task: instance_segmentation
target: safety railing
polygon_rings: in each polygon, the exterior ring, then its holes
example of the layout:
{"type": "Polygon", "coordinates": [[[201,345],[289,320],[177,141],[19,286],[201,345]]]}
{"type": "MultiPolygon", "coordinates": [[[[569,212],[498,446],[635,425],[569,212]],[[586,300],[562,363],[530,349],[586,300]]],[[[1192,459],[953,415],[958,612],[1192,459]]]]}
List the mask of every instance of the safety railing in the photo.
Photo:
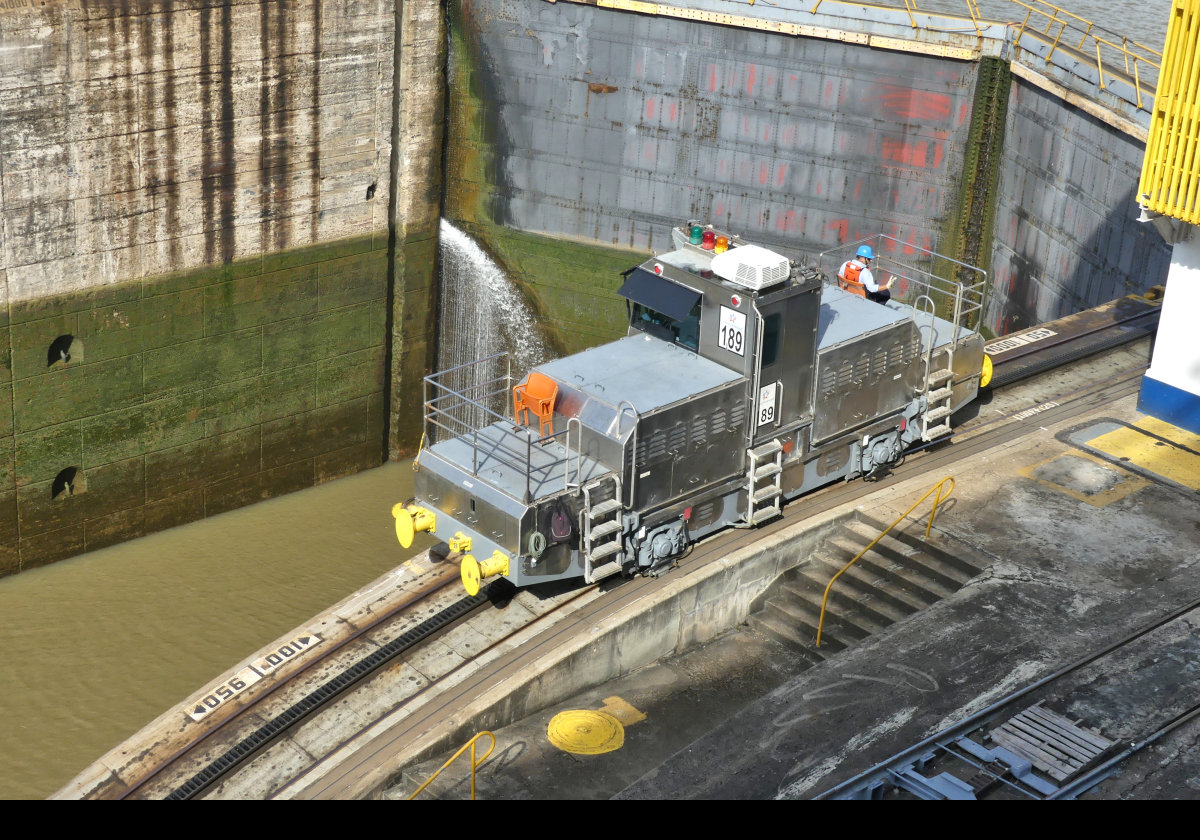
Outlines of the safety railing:
{"type": "Polygon", "coordinates": [[[511,399],[516,378],[511,372],[509,353],[501,352],[426,376],[423,382],[423,425],[419,457],[438,457],[446,461],[435,445],[448,439],[458,439],[470,447],[471,463],[455,465],[469,468],[476,477],[485,466],[501,465],[524,476],[525,493],[518,501],[529,503],[533,484],[561,483],[564,489],[580,485],[583,472],[583,420],[608,418],[607,424],[601,423],[601,432],[619,440],[632,428],[632,442],[625,447],[627,451],[636,451],[637,410],[625,400],[616,406],[592,393],[586,393],[587,417],[569,416],[566,428],[541,437],[529,428],[516,424],[511,399]],[[543,445],[558,440],[563,446],[563,458],[545,457],[551,450],[543,445]],[[534,459],[535,445],[540,455],[534,459]]]}
{"type": "Polygon", "coordinates": [[[878,284],[889,283],[894,300],[913,306],[924,295],[934,302],[938,314],[954,326],[950,341],[956,344],[963,336],[963,330],[972,328],[982,307],[987,286],[987,274],[984,270],[886,234],[877,234],[821,253],[818,257],[820,268],[835,278],[842,262],[853,257],[860,245],[871,244],[875,256],[870,268],[878,284]]]}
{"type": "MultiPolygon", "coordinates": [[[[1137,108],[1147,110],[1149,106],[1147,100],[1153,96],[1162,59],[1161,52],[1128,37],[1103,28],[1046,0],[1006,0],[989,3],[988,13],[992,18],[986,18],[978,0],[964,0],[965,14],[959,15],[925,6],[918,0],[904,0],[903,8],[912,29],[941,33],[956,20],[969,21],[976,34],[981,34],[984,27],[996,23],[1011,26],[1009,39],[1018,45],[1024,34],[1029,33],[1049,45],[1045,58],[1048,63],[1061,51],[1071,53],[1065,64],[1069,67],[1075,60],[1094,68],[1100,90],[1105,90],[1118,73],[1124,75],[1134,89],[1137,108]],[[1013,14],[1003,13],[1010,8],[1013,14]]],[[[895,10],[896,6],[883,3],[874,4],[842,0],[816,0],[808,10],[809,14],[820,13],[854,20],[847,28],[861,26],[864,9],[880,9],[882,14],[895,10]]]]}
{"type": "Polygon", "coordinates": [[[1035,33],[1050,46],[1044,60],[1050,62],[1059,50],[1069,51],[1072,59],[1083,58],[1094,63],[1100,90],[1107,89],[1106,77],[1109,82],[1120,72],[1127,77],[1136,92],[1138,109],[1145,107],[1142,94],[1143,88],[1152,93],[1157,80],[1157,74],[1162,62],[1162,52],[1098,26],[1092,22],[1044,0],[1010,0],[1018,7],[1025,10],[1021,21],[1013,23],[1017,43],[1025,32],[1035,33]]]}
{"type": "Polygon", "coordinates": [[[423,784],[409,797],[410,801],[414,799],[421,793],[445,770],[469,748],[471,752],[470,767],[471,793],[471,801],[476,799],[476,773],[479,766],[490,756],[496,745],[496,739],[493,733],[489,731],[482,731],[474,736],[469,742],[462,747],[449,759],[423,784]],[[491,744],[482,757],[477,757],[476,744],[484,735],[491,739],[491,744]]]}
{"type": "Polygon", "coordinates": [[[828,599],[833,585],[841,575],[857,562],[894,528],[907,517],[927,498],[932,494],[936,493],[924,537],[928,539],[937,510],[938,505],[952,493],[954,486],[954,479],[950,477],[945,477],[919,499],[858,554],[841,568],[831,579],[824,590],[817,630],[815,645],[820,646],[828,599]],[[949,487],[943,495],[942,488],[949,481],[949,487]]]}

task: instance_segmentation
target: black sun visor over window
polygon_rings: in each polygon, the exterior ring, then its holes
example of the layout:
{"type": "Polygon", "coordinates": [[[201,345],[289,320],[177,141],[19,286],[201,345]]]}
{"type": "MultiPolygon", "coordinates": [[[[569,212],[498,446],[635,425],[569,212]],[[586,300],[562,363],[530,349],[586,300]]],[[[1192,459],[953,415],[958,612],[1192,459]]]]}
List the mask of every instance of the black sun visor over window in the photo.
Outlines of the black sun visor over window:
{"type": "Polygon", "coordinates": [[[678,321],[685,319],[696,305],[701,297],[700,292],[680,285],[640,267],[632,272],[618,292],[619,295],[678,321]]]}

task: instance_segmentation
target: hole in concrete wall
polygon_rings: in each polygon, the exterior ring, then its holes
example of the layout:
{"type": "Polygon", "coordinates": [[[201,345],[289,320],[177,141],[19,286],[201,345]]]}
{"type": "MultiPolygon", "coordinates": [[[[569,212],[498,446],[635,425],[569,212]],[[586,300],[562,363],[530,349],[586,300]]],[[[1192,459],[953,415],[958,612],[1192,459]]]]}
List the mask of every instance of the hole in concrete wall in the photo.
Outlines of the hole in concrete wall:
{"type": "Polygon", "coordinates": [[[62,496],[69,496],[74,495],[78,474],[78,468],[71,466],[60,471],[55,478],[52,484],[52,500],[62,496]]]}
{"type": "Polygon", "coordinates": [[[366,200],[371,200],[374,196],[376,191],[377,185],[376,183],[372,183],[367,187],[366,194],[366,200]]]}
{"type": "Polygon", "coordinates": [[[57,336],[48,348],[47,363],[48,367],[59,361],[65,363],[70,362],[71,358],[71,351],[74,341],[74,337],[69,334],[57,336]]]}

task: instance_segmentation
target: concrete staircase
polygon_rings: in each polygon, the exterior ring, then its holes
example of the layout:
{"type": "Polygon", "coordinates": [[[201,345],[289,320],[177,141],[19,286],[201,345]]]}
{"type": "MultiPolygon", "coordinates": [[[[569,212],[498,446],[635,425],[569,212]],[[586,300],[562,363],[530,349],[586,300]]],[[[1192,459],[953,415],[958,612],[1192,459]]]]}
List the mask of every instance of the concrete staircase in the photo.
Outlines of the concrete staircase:
{"type": "Polygon", "coordinates": [[[924,524],[904,523],[879,542],[839,578],[830,593],[820,649],[815,646],[822,597],[829,580],[888,526],[883,523],[859,512],[808,561],[780,577],[763,597],[761,608],[747,619],[754,631],[779,639],[814,664],[864,639],[950,595],[982,570],[985,564],[969,547],[943,535],[931,534],[929,543],[924,540],[924,524]]]}

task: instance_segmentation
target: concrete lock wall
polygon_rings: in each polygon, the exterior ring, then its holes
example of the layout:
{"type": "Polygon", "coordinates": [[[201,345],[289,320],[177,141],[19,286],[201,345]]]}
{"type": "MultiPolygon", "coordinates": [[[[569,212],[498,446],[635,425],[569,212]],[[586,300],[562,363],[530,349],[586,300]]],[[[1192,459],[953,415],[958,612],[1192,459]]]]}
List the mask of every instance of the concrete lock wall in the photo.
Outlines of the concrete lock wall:
{"type": "Polygon", "coordinates": [[[713,221],[766,244],[807,255],[878,232],[988,266],[992,283],[983,326],[1001,332],[1162,282],[1169,259],[1166,246],[1132,220],[1141,141],[1119,126],[1010,75],[999,52],[881,49],[853,30],[820,37],[543,0],[458,0],[449,4],[449,40],[437,0],[355,2],[3,0],[0,13],[0,335],[8,353],[0,374],[0,574],[10,573],[341,476],[411,452],[419,439],[420,380],[433,364],[438,215],[463,223],[521,283],[557,351],[574,351],[622,333],[619,271],[668,243],[668,227],[691,217],[713,221]]]}
{"type": "MultiPolygon", "coordinates": [[[[997,40],[994,55],[960,60],[935,47],[910,52],[867,45],[862,33],[878,23],[866,17],[841,24],[862,27],[817,38],[693,20],[675,9],[640,14],[599,7],[588,0],[553,4],[537,0],[459,0],[464,48],[471,51],[469,88],[480,100],[469,124],[452,133],[451,156],[463,145],[487,165],[449,172],[449,199],[446,212],[475,221],[478,236],[504,238],[513,229],[641,251],[667,249],[669,226],[695,217],[810,259],[823,250],[881,232],[899,240],[898,251],[926,247],[987,269],[990,289],[980,326],[997,335],[1163,283],[1170,250],[1152,230],[1138,223],[1134,196],[1144,141],[1126,115],[1102,120],[1040,86],[1009,73],[1010,49],[997,40]]],[[[582,252],[573,271],[580,294],[599,297],[592,310],[619,312],[582,252]]],[[[595,330],[595,319],[557,308],[548,322],[561,333],[595,330]]],[[[694,6],[692,17],[718,18],[727,7],[709,2],[694,6]]],[[[539,299],[548,280],[532,276],[526,288],[539,299]]],[[[531,271],[517,260],[509,269],[523,277],[531,271]]],[[[805,11],[790,16],[810,22],[805,11]]]]}
{"type": "Polygon", "coordinates": [[[256,2],[211,3],[125,0],[121,2],[6,2],[0,5],[0,324],[6,363],[0,372],[0,574],[11,573],[375,466],[416,441],[387,409],[392,377],[426,372],[440,185],[428,175],[441,143],[441,97],[420,89],[439,80],[445,52],[437,3],[407,3],[400,17],[392,3],[256,2]],[[421,188],[393,194],[394,170],[421,178],[421,188]],[[406,68],[396,64],[397,33],[407,33],[406,68]],[[403,323],[406,341],[388,341],[392,322],[403,323]]]}
{"type": "Polygon", "coordinates": [[[1013,79],[998,188],[994,246],[990,277],[992,288],[985,308],[983,324],[998,334],[1014,332],[1165,282],[1172,251],[1152,227],[1137,220],[1140,211],[1136,194],[1145,146],[1144,139],[1128,134],[1022,79],[1013,79]]]}

